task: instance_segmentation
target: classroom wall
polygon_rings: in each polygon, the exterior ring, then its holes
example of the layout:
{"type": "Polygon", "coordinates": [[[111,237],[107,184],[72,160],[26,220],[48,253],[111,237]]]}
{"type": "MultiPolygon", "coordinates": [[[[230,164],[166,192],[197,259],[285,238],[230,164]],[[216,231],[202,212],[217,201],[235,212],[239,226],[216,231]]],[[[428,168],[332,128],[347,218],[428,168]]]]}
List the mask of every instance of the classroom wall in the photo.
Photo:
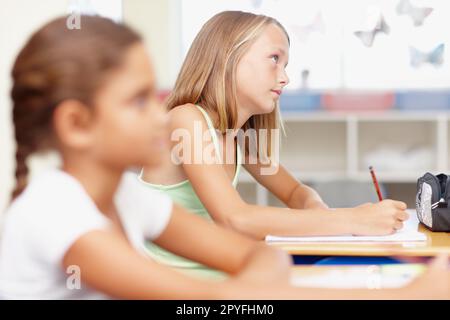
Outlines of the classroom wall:
{"type": "Polygon", "coordinates": [[[154,62],[159,87],[162,89],[170,88],[174,82],[180,67],[181,56],[181,43],[180,0],[161,0],[157,1],[139,0],[124,0],[123,4],[124,22],[140,32],[144,39],[154,62]]]}

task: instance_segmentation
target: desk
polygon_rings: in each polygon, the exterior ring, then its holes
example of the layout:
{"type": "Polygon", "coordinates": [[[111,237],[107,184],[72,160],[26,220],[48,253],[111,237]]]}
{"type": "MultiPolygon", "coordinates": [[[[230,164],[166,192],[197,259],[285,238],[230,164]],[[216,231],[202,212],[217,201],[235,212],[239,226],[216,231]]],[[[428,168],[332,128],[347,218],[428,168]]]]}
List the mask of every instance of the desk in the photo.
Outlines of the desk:
{"type": "Polygon", "coordinates": [[[291,272],[291,284],[295,286],[323,288],[382,288],[390,288],[401,287],[407,284],[423,272],[427,267],[419,264],[402,264],[404,265],[365,266],[293,266],[291,272]]]}
{"type": "Polygon", "coordinates": [[[286,251],[292,255],[327,256],[432,256],[442,252],[450,253],[450,233],[432,232],[427,229],[423,225],[419,224],[418,230],[426,235],[427,241],[417,242],[390,243],[382,242],[384,243],[369,242],[365,243],[361,242],[323,243],[281,243],[271,242],[269,245],[286,251]]]}

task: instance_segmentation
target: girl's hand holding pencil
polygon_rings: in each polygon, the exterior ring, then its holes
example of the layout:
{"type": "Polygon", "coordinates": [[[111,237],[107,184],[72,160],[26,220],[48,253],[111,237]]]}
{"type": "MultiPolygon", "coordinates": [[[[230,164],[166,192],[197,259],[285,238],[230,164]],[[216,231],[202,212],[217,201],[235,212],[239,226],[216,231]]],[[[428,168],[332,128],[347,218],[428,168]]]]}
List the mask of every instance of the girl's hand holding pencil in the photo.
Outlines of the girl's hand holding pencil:
{"type": "Polygon", "coordinates": [[[352,235],[386,235],[394,233],[403,227],[403,222],[409,218],[409,216],[406,212],[407,207],[405,203],[399,201],[389,200],[383,200],[379,185],[373,168],[371,165],[369,168],[372,179],[378,198],[380,202],[375,204],[369,203],[364,204],[355,208],[357,213],[354,219],[348,220],[354,222],[352,235]]]}
{"type": "Polygon", "coordinates": [[[409,218],[409,214],[405,211],[407,207],[404,202],[386,199],[375,204],[371,203],[367,203],[354,208],[352,219],[347,220],[351,223],[351,235],[387,235],[395,232],[403,227],[403,222],[409,218]]]}

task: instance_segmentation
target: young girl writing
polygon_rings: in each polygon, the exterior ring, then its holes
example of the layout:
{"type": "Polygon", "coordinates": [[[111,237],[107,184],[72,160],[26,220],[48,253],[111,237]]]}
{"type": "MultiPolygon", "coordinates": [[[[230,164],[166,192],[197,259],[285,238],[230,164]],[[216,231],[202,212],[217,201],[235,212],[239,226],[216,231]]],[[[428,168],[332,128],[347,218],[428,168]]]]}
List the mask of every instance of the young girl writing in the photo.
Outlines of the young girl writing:
{"type": "MultiPolygon", "coordinates": [[[[272,160],[273,146],[277,142],[270,130],[280,128],[278,113],[278,99],[289,80],[285,71],[289,56],[289,38],[283,26],[272,18],[245,12],[227,11],[216,15],[205,24],[192,43],[167,104],[170,111],[173,153],[172,159],[156,169],[145,167],[140,180],[151,188],[161,190],[170,196],[177,203],[198,215],[257,239],[263,239],[267,234],[300,236],[349,234],[358,235],[385,235],[400,229],[407,218],[405,202],[387,200],[374,204],[367,204],[354,208],[330,209],[313,189],[297,181],[282,165],[272,160]],[[290,209],[254,205],[244,202],[235,188],[241,165],[261,184],[274,194],[290,209]],[[266,145],[257,138],[256,153],[249,144],[243,145],[238,133],[256,132],[256,137],[267,129],[266,145]],[[206,138],[196,139],[200,130],[211,135],[212,143],[206,138]],[[197,157],[199,149],[203,153],[207,157],[197,157]],[[181,144],[179,137],[191,142],[181,144]]],[[[174,266],[195,268],[200,267],[150,244],[149,248],[153,257],[174,266]]]]}
{"type": "Polygon", "coordinates": [[[14,200],[6,213],[0,252],[0,296],[7,298],[59,299],[112,297],[121,298],[184,298],[385,298],[446,297],[449,293],[449,273],[446,269],[447,257],[436,260],[427,273],[405,288],[385,290],[333,290],[292,288],[288,286],[289,260],[286,255],[187,213],[176,205],[166,196],[142,187],[134,174],[125,171],[127,167],[145,166],[150,168],[159,164],[165,151],[167,116],[163,108],[154,102],[155,81],[151,64],[139,36],[129,29],[104,18],[81,16],[81,30],[67,30],[64,17],[54,20],[36,32],[21,51],[13,67],[13,116],[17,146],[17,185],[14,191],[14,200]],[[141,251],[146,238],[175,253],[228,273],[233,277],[218,283],[191,278],[147,258],[141,251]],[[49,170],[36,177],[27,185],[27,160],[29,156],[49,149],[56,150],[62,158],[62,168],[49,170]]]}

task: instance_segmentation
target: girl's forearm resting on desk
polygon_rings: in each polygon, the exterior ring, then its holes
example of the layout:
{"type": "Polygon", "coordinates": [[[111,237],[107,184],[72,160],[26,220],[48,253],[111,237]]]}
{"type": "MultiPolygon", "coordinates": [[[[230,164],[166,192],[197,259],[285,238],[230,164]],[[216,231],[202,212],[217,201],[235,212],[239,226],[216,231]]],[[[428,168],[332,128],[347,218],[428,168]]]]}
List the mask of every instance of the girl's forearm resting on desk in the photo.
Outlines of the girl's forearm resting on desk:
{"type": "Polygon", "coordinates": [[[264,239],[266,235],[270,234],[292,236],[330,235],[351,234],[354,232],[354,226],[351,222],[352,209],[338,209],[332,212],[325,209],[316,209],[294,210],[283,208],[269,207],[245,204],[243,208],[229,211],[232,212],[240,212],[235,214],[228,214],[227,223],[230,227],[258,239],[264,239]]]}
{"type": "Polygon", "coordinates": [[[423,276],[413,284],[401,289],[375,290],[349,290],[294,288],[288,286],[289,270],[283,255],[279,254],[279,267],[273,269],[273,265],[264,269],[264,261],[275,256],[266,250],[262,256],[262,251],[249,255],[246,262],[236,276],[223,282],[215,283],[189,277],[137,254],[131,246],[125,242],[119,232],[93,231],[81,237],[71,246],[64,259],[63,264],[65,268],[70,265],[78,265],[82,271],[82,281],[91,287],[101,291],[112,297],[130,299],[382,299],[405,298],[437,298],[448,297],[449,276],[446,270],[447,258],[443,257],[432,264],[432,268],[423,276]]]}
{"type": "Polygon", "coordinates": [[[165,249],[191,260],[196,261],[215,269],[221,270],[230,274],[235,274],[246,268],[247,265],[252,265],[254,270],[258,270],[258,273],[268,269],[274,272],[282,266],[288,266],[291,262],[288,256],[282,252],[276,251],[260,243],[231,230],[226,229],[197,216],[187,212],[182,208],[175,205],[171,218],[165,230],[154,242],[165,249]],[[185,227],[190,225],[190,229],[185,227]],[[198,236],[200,233],[202,237],[198,236]]]}
{"type": "MultiPolygon", "coordinates": [[[[124,299],[208,299],[231,298],[238,293],[238,286],[234,285],[229,297],[222,294],[220,287],[229,288],[228,281],[217,283],[190,277],[182,273],[137,254],[131,246],[125,242],[119,232],[94,231],[84,235],[73,244],[64,258],[63,265],[65,269],[72,264],[80,267],[83,283],[112,297],[124,299]]],[[[266,284],[266,288],[270,285],[288,285],[291,261],[285,253],[257,243],[248,253],[238,270],[234,270],[237,278],[241,284],[256,285],[266,284]]],[[[240,255],[229,252],[222,257],[222,259],[234,259],[233,255],[240,255]]],[[[253,288],[253,295],[257,296],[257,291],[253,288]]]]}
{"type": "Polygon", "coordinates": [[[237,206],[224,208],[219,215],[227,218],[221,219],[225,224],[239,231],[261,240],[268,234],[286,236],[316,236],[339,235],[385,235],[390,234],[401,228],[408,215],[405,211],[406,205],[401,202],[390,200],[385,200],[376,204],[368,204],[354,208],[339,208],[334,210],[322,209],[305,209],[301,210],[251,205],[242,202],[237,206]]]}
{"type": "Polygon", "coordinates": [[[261,286],[255,297],[255,286],[251,287],[241,285],[238,296],[232,286],[233,280],[223,284],[224,288],[221,291],[225,297],[229,296],[234,291],[234,299],[249,299],[253,298],[262,299],[331,299],[336,300],[353,299],[381,299],[385,300],[406,299],[450,299],[450,273],[448,267],[448,255],[442,253],[429,264],[426,271],[404,287],[397,288],[377,289],[366,289],[362,288],[354,289],[341,289],[294,287],[287,287],[282,284],[278,284],[274,287],[268,290],[261,286]]]}

